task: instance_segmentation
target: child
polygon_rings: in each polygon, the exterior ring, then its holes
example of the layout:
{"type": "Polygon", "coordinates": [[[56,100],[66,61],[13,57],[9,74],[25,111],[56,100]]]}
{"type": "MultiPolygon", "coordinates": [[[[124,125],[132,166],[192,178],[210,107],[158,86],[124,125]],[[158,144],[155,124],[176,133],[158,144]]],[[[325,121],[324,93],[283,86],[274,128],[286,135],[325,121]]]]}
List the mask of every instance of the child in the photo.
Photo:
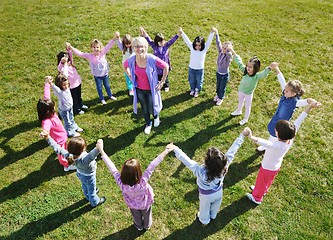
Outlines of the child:
{"type": "Polygon", "coordinates": [[[152,222],[152,205],[154,201],[154,195],[152,187],[150,186],[148,182],[154,170],[157,166],[172,149],[168,148],[168,145],[166,148],[160,155],[151,162],[146,170],[142,175],[141,167],[139,162],[137,159],[131,158],[125,161],[125,162],[120,173],[119,172],[113,163],[106,154],[103,149],[103,142],[98,142],[97,147],[101,153],[101,157],[108,167],[122,191],[125,202],[130,209],[136,229],[140,231],[150,229],[152,222]]]}
{"type": "MultiPolygon", "coordinates": [[[[304,93],[303,87],[300,81],[296,80],[293,80],[286,83],[285,78],[277,66],[275,70],[282,90],[282,95],[279,102],[278,107],[267,127],[270,134],[269,141],[276,139],[275,128],[276,123],[280,120],[290,120],[296,108],[302,106],[306,106],[316,100],[309,98],[304,100],[300,100],[300,98],[304,93]]],[[[264,151],[266,147],[260,146],[256,149],[259,151],[264,151]]]]}
{"type": "MultiPolygon", "coordinates": [[[[141,28],[140,26],[140,35],[144,37],[145,37],[149,44],[152,48],[154,52],[154,55],[158,57],[167,63],[168,63],[170,72],[171,68],[169,53],[169,49],[173,43],[174,44],[177,41],[181,33],[180,31],[171,39],[167,42],[166,42],[164,37],[163,34],[159,33],[155,35],[154,41],[152,40],[142,26],[141,28]]],[[[169,92],[170,87],[170,83],[168,77],[168,75],[162,88],[165,92],[169,92]]],[[[158,81],[161,81],[163,74],[163,69],[159,68],[157,68],[158,77],[158,81]]]]}
{"type": "MultiPolygon", "coordinates": [[[[57,144],[66,149],[67,147],[66,143],[68,138],[67,133],[61,121],[55,111],[55,104],[53,100],[51,100],[50,93],[50,85],[48,81],[50,77],[49,76],[45,77],[46,81],[44,87],[44,99],[39,99],[37,106],[38,117],[44,131],[48,132],[51,137],[57,142],[57,144]]],[[[64,166],[64,171],[75,170],[75,167],[68,164],[68,162],[62,155],[58,154],[58,160],[60,164],[64,166]]]]}
{"type": "Polygon", "coordinates": [[[253,202],[257,204],[261,204],[263,200],[263,196],[267,193],[274,179],[278,173],[282,164],[283,158],[290,148],[291,148],[295,135],[304,119],[306,118],[309,112],[312,108],[316,108],[322,105],[318,102],[314,101],[308,105],[301,115],[298,117],[294,124],[286,120],[279,120],[275,127],[275,132],[278,140],[272,141],[264,140],[264,139],[253,136],[250,128],[245,128],[243,132],[249,139],[267,148],[263,158],[259,172],[257,177],[255,186],[251,186],[251,189],[253,189],[252,193],[247,193],[247,197],[253,202]]]}
{"type": "Polygon", "coordinates": [[[70,49],[69,48],[67,53],[63,52],[61,52],[57,55],[58,65],[58,71],[67,77],[70,83],[70,90],[73,100],[73,113],[76,114],[84,114],[84,110],[89,108],[86,105],[82,104],[81,91],[81,86],[82,80],[80,76],[77,71],[76,66],[74,65],[72,53],[70,49]]]}
{"type": "Polygon", "coordinates": [[[216,78],[216,95],[214,99],[214,100],[218,106],[222,104],[224,97],[226,89],[226,86],[228,82],[230,77],[229,72],[229,67],[231,63],[232,59],[232,54],[229,49],[233,46],[231,42],[225,42],[221,44],[217,28],[213,28],[214,33],[215,31],[217,49],[218,51],[217,65],[216,78]]]}
{"type": "Polygon", "coordinates": [[[255,56],[251,58],[248,62],[246,66],[244,65],[240,56],[236,54],[232,47],[230,50],[234,57],[234,59],[237,64],[239,68],[243,73],[243,76],[239,85],[238,90],[238,109],[231,113],[232,116],[237,116],[242,114],[242,109],[244,105],[245,100],[245,113],[244,118],[238,124],[243,125],[248,122],[251,110],[251,106],[253,97],[253,93],[257,85],[258,81],[268,76],[271,70],[276,68],[275,67],[279,64],[275,62],[272,62],[269,67],[265,68],[265,70],[259,72],[260,68],[260,59],[255,56]]]}
{"type": "Polygon", "coordinates": [[[109,75],[108,77],[109,69],[109,65],[105,57],[106,53],[110,50],[114,43],[116,36],[112,39],[108,43],[104,48],[102,42],[97,39],[93,40],[90,45],[92,53],[84,53],[73,47],[72,47],[70,43],[66,43],[66,48],[72,50],[76,55],[89,61],[90,65],[91,72],[94,77],[99,98],[102,104],[104,105],[107,103],[104,99],[102,88],[102,84],[103,84],[108,96],[112,101],[117,99],[112,93],[109,82],[109,75]]]}
{"type": "Polygon", "coordinates": [[[58,110],[60,115],[64,122],[65,128],[67,132],[68,137],[79,136],[79,132],[83,132],[83,129],[78,126],[74,120],[73,109],[73,101],[69,88],[69,82],[67,77],[60,73],[56,76],[56,84],[53,84],[53,78],[49,76],[47,78],[46,76],[46,81],[51,85],[54,91],[54,93],[58,98],[58,110]]]}
{"type": "Polygon", "coordinates": [[[199,196],[200,204],[198,215],[199,221],[204,225],[209,224],[210,220],[216,218],[218,212],[222,202],[223,190],[223,181],[226,174],[229,166],[232,162],[239,148],[242,144],[244,140],[243,134],[240,134],[226,153],[226,154],[223,153],[218,149],[214,147],[208,149],[205,159],[205,163],[203,165],[199,165],[198,163],[192,160],[180,149],[176,146],[172,144],[168,145],[167,148],[170,148],[174,151],[177,158],[192,171],[197,178],[197,183],[199,192],[199,196]]]}
{"type": "Polygon", "coordinates": [[[213,27],[206,43],[203,37],[197,36],[192,43],[187,36],[183,31],[182,28],[178,28],[186,44],[190,50],[190,58],[188,74],[188,79],[190,86],[190,96],[198,97],[203,85],[204,81],[204,65],[206,54],[211,44],[212,40],[214,36],[214,29],[213,27]]]}
{"type": "MultiPolygon", "coordinates": [[[[120,50],[122,50],[123,56],[122,60],[122,64],[131,56],[133,52],[132,47],[132,38],[129,34],[125,34],[121,41],[119,32],[116,32],[117,44],[120,50]]],[[[125,72],[124,74],[125,78],[128,91],[129,91],[129,95],[132,96],[134,95],[133,86],[133,85],[130,78],[129,77],[125,72]]]]}
{"type": "MultiPolygon", "coordinates": [[[[76,175],[80,180],[82,184],[82,189],[86,199],[89,201],[92,207],[96,207],[102,204],[106,201],[106,197],[100,197],[96,194],[100,191],[96,187],[96,174],[97,164],[95,160],[100,151],[96,147],[88,153],[86,151],[86,141],[81,137],[72,137],[68,143],[67,150],[58,145],[49,135],[47,131],[42,131],[40,136],[47,140],[48,144],[53,148],[56,153],[61,155],[65,157],[70,165],[75,165],[77,170],[76,175]]],[[[103,143],[103,139],[99,139],[96,144],[103,143]]]]}

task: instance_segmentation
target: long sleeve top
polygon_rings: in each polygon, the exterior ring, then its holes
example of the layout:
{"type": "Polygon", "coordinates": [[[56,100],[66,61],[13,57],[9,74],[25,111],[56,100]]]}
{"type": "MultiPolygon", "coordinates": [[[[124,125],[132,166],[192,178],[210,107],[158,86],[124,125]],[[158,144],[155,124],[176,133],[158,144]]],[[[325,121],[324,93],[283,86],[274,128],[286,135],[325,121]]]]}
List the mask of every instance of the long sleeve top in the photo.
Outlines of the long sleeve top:
{"type": "MultiPolygon", "coordinates": [[[[266,149],[263,159],[261,164],[264,169],[272,171],[277,171],[275,170],[281,169],[280,168],[282,164],[283,158],[288,151],[291,147],[293,142],[293,139],[287,142],[282,142],[277,139],[274,141],[270,141],[260,138],[258,138],[258,144],[264,146],[266,149]]],[[[302,112],[299,117],[298,117],[294,123],[296,128],[296,132],[299,129],[301,124],[307,116],[308,115],[306,112],[302,112]]]]}
{"type": "MultiPolygon", "coordinates": [[[[169,48],[170,48],[172,44],[174,44],[179,37],[177,34],[173,37],[173,38],[166,42],[164,46],[160,46],[156,45],[152,39],[148,35],[145,37],[149,44],[152,48],[154,53],[153,54],[165,62],[169,65],[169,70],[171,70],[171,66],[169,54],[169,48]]],[[[158,73],[158,75],[163,75],[163,69],[158,67],[157,69],[158,73]]]]}
{"type": "MultiPolygon", "coordinates": [[[[128,48],[124,54],[123,52],[122,63],[124,63],[133,53],[134,55],[134,52],[130,52],[130,51],[128,48]]],[[[121,40],[117,40],[116,42],[118,47],[122,52],[124,48],[123,43],[121,40]]]]}
{"type": "Polygon", "coordinates": [[[304,100],[300,100],[298,96],[292,97],[293,98],[288,98],[284,96],[284,91],[286,83],[285,79],[282,73],[280,73],[277,75],[279,83],[282,89],[282,95],[280,98],[278,106],[275,113],[272,118],[267,127],[269,132],[271,136],[276,137],[275,130],[276,123],[280,120],[290,120],[293,114],[297,107],[302,106],[307,106],[308,104],[306,99],[304,100]]]}
{"type": "MultiPolygon", "coordinates": [[[[264,70],[257,73],[253,76],[252,77],[248,75],[249,74],[243,76],[239,85],[238,90],[246,94],[252,94],[256,87],[259,80],[260,80],[267,77],[270,72],[270,70],[267,66],[264,70]]],[[[234,61],[236,62],[239,68],[243,73],[244,71],[246,66],[244,65],[240,56],[239,55],[235,55],[234,61]]]]}
{"type": "Polygon", "coordinates": [[[72,65],[73,63],[73,59],[72,52],[67,50],[71,64],[70,65],[66,64],[63,64],[61,61],[58,66],[58,71],[67,77],[70,83],[70,89],[73,89],[77,87],[81,84],[82,80],[76,68],[72,65]]]}
{"type": "Polygon", "coordinates": [[[54,92],[58,99],[58,106],[59,110],[65,111],[69,111],[73,106],[73,101],[70,90],[69,88],[65,90],[62,90],[54,84],[52,84],[52,88],[54,92]]]}
{"type": "Polygon", "coordinates": [[[92,75],[98,77],[102,77],[108,75],[109,69],[109,65],[107,61],[105,56],[108,51],[110,50],[114,43],[113,39],[109,41],[109,42],[101,51],[98,56],[93,55],[95,54],[89,53],[84,53],[77,49],[73,47],[72,46],[73,53],[80,57],[87,59],[89,62],[92,75]]]}
{"type": "Polygon", "coordinates": [[[140,182],[132,186],[128,185],[122,183],[120,176],[121,176],[120,172],[117,169],[114,164],[107,155],[103,154],[102,157],[103,160],[106,164],[109,170],[115,179],[117,184],[121,188],[124,200],[126,204],[130,209],[143,210],[149,208],[153,204],[154,200],[154,194],[152,188],[148,182],[154,170],[163,159],[160,155],[151,162],[141,177],[140,182]]]}
{"type": "Polygon", "coordinates": [[[229,73],[229,67],[231,63],[232,59],[232,54],[231,52],[227,50],[226,53],[223,53],[222,46],[220,39],[218,34],[216,34],[216,43],[218,52],[217,65],[217,72],[221,74],[224,74],[229,73]]]}
{"type": "MultiPolygon", "coordinates": [[[[93,150],[88,153],[86,151],[82,152],[80,156],[74,161],[73,165],[75,165],[79,173],[86,176],[90,176],[94,174],[96,174],[97,164],[95,160],[99,153],[99,150],[95,147],[93,150]]],[[[48,143],[53,149],[56,153],[68,158],[70,154],[67,150],[59,146],[53,139],[53,138],[50,137],[46,139],[48,143]]]]}
{"type": "MultiPolygon", "coordinates": [[[[221,175],[220,177],[216,177],[214,180],[210,181],[208,180],[206,167],[204,164],[200,165],[196,162],[195,161],[190,159],[182,150],[177,147],[174,150],[176,156],[186,167],[190,169],[197,178],[196,182],[199,188],[199,189],[206,190],[218,190],[222,185],[223,187],[223,182],[225,175],[225,174],[221,175]]],[[[242,144],[244,140],[244,137],[241,133],[238,138],[234,141],[232,145],[226,153],[227,161],[227,168],[231,164],[239,148],[242,144]]]]}
{"type": "Polygon", "coordinates": [[[214,36],[214,32],[211,32],[206,43],[205,42],[205,46],[204,50],[200,51],[196,51],[193,47],[192,43],[186,34],[183,31],[182,36],[183,38],[185,43],[188,47],[190,50],[190,58],[189,67],[193,69],[199,70],[204,69],[204,66],[206,54],[210,46],[214,36]]]}

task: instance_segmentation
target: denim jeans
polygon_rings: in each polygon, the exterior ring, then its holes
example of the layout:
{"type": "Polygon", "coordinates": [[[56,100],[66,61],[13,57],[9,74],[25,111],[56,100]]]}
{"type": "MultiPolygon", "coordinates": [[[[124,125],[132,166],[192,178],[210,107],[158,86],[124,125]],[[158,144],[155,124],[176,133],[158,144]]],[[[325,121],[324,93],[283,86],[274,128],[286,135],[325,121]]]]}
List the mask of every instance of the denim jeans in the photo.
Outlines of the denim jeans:
{"type": "Polygon", "coordinates": [[[76,173],[77,177],[79,178],[82,184],[82,189],[85,197],[90,203],[94,208],[100,201],[100,199],[96,192],[96,173],[90,176],[86,176],[77,172],[76,173]]]}
{"type": "Polygon", "coordinates": [[[230,77],[229,73],[228,73],[221,75],[220,73],[216,72],[216,92],[219,99],[224,99],[225,92],[226,90],[226,86],[228,82],[230,77]]]}
{"type": "Polygon", "coordinates": [[[81,84],[75,88],[71,89],[70,90],[72,96],[73,102],[73,110],[74,114],[78,114],[81,109],[82,105],[81,90],[81,84]]]}
{"type": "Polygon", "coordinates": [[[199,93],[202,89],[202,87],[204,80],[204,69],[193,69],[189,67],[188,72],[188,79],[190,86],[191,91],[195,91],[193,90],[198,89],[199,93]]]}
{"type": "Polygon", "coordinates": [[[99,98],[101,101],[104,100],[103,92],[102,90],[102,86],[103,84],[106,91],[109,98],[112,96],[112,93],[109,82],[109,77],[107,74],[106,76],[100,77],[94,76],[94,77],[99,98]]]}
{"type": "Polygon", "coordinates": [[[64,122],[64,126],[67,132],[67,135],[70,137],[74,135],[78,127],[79,126],[75,123],[74,118],[73,110],[72,108],[69,110],[65,110],[67,111],[61,110],[59,108],[59,113],[64,122]]]}
{"type": "MultiPolygon", "coordinates": [[[[152,122],[150,116],[151,114],[152,116],[154,111],[153,108],[152,94],[150,90],[144,90],[137,88],[136,87],[136,92],[139,103],[140,102],[144,119],[145,119],[146,126],[148,126],[152,124],[152,122]]],[[[158,116],[154,116],[155,119],[158,116]]]]}

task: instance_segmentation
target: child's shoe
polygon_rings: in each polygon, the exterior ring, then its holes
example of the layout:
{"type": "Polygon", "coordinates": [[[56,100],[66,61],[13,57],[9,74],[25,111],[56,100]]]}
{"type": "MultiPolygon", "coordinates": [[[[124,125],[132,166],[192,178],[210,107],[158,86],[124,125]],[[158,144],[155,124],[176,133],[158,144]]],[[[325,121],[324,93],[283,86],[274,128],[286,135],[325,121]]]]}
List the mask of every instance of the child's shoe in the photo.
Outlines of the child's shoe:
{"type": "Polygon", "coordinates": [[[257,151],[260,151],[261,152],[266,150],[266,147],[260,145],[260,146],[257,147],[257,151]]]}
{"type": "Polygon", "coordinates": [[[79,127],[76,129],[76,132],[83,132],[83,129],[79,127]]]}
{"type": "Polygon", "coordinates": [[[242,114],[242,111],[235,110],[235,111],[230,114],[233,116],[238,116],[242,114]]]}
{"type": "Polygon", "coordinates": [[[79,137],[80,135],[81,134],[77,132],[76,131],[72,137],[79,137]]]}
{"type": "Polygon", "coordinates": [[[72,170],[76,170],[77,168],[73,165],[69,165],[68,167],[64,167],[64,171],[67,172],[72,170]]]}
{"type": "Polygon", "coordinates": [[[116,100],[118,99],[114,96],[111,96],[110,99],[112,100],[116,100]]]}
{"type": "Polygon", "coordinates": [[[224,99],[220,99],[218,98],[216,102],[216,105],[219,106],[222,104],[223,100],[224,99]]]}
{"type": "Polygon", "coordinates": [[[134,223],[133,225],[138,231],[142,231],[144,229],[141,227],[137,227],[134,223]]]}
{"type": "Polygon", "coordinates": [[[102,205],[106,200],[106,197],[104,196],[102,198],[101,196],[99,203],[93,208],[100,206],[98,205],[102,205]]]}
{"type": "Polygon", "coordinates": [[[145,134],[149,135],[151,131],[152,125],[148,125],[150,126],[146,126],[144,130],[144,132],[145,134]]]}
{"type": "Polygon", "coordinates": [[[169,87],[167,87],[163,90],[166,92],[169,92],[170,91],[169,87]]]}
{"type": "Polygon", "coordinates": [[[242,119],[239,123],[241,126],[247,123],[249,121],[246,119],[242,119]]]}
{"type": "Polygon", "coordinates": [[[198,97],[199,96],[199,92],[197,88],[195,90],[194,97],[198,97]]]}
{"type": "Polygon", "coordinates": [[[107,104],[105,100],[103,100],[101,101],[102,105],[106,105],[107,104]]]}
{"type": "Polygon", "coordinates": [[[89,108],[87,105],[83,105],[82,104],[81,109],[85,110],[89,108]]]}
{"type": "Polygon", "coordinates": [[[155,120],[154,118],[154,127],[158,127],[160,124],[160,119],[158,116],[155,120]]]}
{"type": "Polygon", "coordinates": [[[246,195],[248,199],[258,205],[259,205],[263,202],[259,201],[256,201],[252,194],[251,193],[247,193],[246,195]]]}
{"type": "Polygon", "coordinates": [[[133,90],[129,90],[129,96],[134,96],[134,91],[133,90]]]}
{"type": "Polygon", "coordinates": [[[80,115],[84,114],[85,112],[82,110],[81,110],[77,113],[80,115]]]}
{"type": "Polygon", "coordinates": [[[213,100],[215,102],[217,102],[218,98],[219,99],[217,95],[216,95],[213,100]]]}
{"type": "Polygon", "coordinates": [[[191,97],[192,96],[193,96],[195,92],[192,90],[190,92],[191,97]]]}

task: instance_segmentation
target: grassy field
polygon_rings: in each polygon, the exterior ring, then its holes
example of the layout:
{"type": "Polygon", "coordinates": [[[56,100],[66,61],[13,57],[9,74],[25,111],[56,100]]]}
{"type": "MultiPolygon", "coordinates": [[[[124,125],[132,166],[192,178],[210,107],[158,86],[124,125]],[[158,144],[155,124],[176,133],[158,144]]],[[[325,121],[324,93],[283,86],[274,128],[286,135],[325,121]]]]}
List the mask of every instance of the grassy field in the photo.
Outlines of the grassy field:
{"type": "MultiPolygon", "coordinates": [[[[331,29],[333,8],[332,1],[298,0],[221,1],[215,0],[126,1],[114,0],[83,1],[63,0],[34,0],[24,1],[2,0],[0,4],[1,27],[0,42],[1,81],[0,94],[0,239],[229,239],[331,239],[333,226],[332,213],[332,138],[332,103],[333,33],[331,29]],[[152,37],[158,32],[162,32],[168,40],[182,27],[191,40],[199,34],[206,38],[214,25],[219,31],[221,39],[233,41],[235,51],[246,61],[253,55],[258,55],[264,68],[272,61],[277,61],[287,80],[299,78],[305,86],[306,92],[304,98],[312,97],[324,103],[322,108],[311,112],[298,134],[293,147],[285,158],[281,170],[262,205],[256,207],[245,198],[249,185],[254,183],[262,157],[255,150],[255,145],[247,140],[238,152],[225,180],[223,202],[217,219],[204,229],[194,218],[198,208],[198,194],[194,176],[171,153],[156,169],[150,181],[156,195],[153,207],[153,225],[150,231],[140,234],[132,227],[131,215],[122,198],[121,192],[102,161],[98,161],[97,182],[101,196],[107,196],[107,203],[93,210],[84,199],[79,181],[73,172],[65,173],[59,164],[54,153],[38,135],[41,130],[37,117],[36,106],[38,99],[42,97],[44,76],[56,74],[56,54],[63,50],[66,40],[79,49],[88,52],[90,41],[96,37],[106,44],[117,31],[137,36],[141,25],[152,37]]],[[[164,108],[161,113],[161,125],[148,136],[143,133],[143,118],[133,116],[131,98],[127,96],[121,61],[121,53],[115,45],[107,55],[111,67],[110,76],[112,90],[119,99],[102,106],[99,102],[88,64],[85,60],[75,58],[78,70],[83,79],[83,100],[91,108],[84,115],[76,116],[76,122],[85,130],[83,134],[91,150],[99,137],[104,139],[106,151],[119,169],[128,157],[139,158],[144,169],[162,150],[167,143],[173,141],[195,160],[201,162],[208,147],[216,146],[225,152],[244,127],[238,125],[240,117],[231,118],[230,113],[237,107],[237,87],[242,75],[233,62],[231,66],[231,79],[228,85],[226,98],[221,106],[215,106],[212,100],[215,95],[216,48],[215,39],[206,57],[204,92],[195,100],[188,95],[187,69],[189,58],[189,52],[183,40],[179,39],[171,48],[171,58],[173,69],[170,74],[171,92],[162,93],[164,108]]],[[[266,126],[275,111],[280,95],[280,86],[272,72],[268,78],[258,84],[254,97],[251,116],[248,124],[258,136],[268,138],[266,126]]],[[[293,120],[301,113],[300,108],[294,115],[293,120]]]]}

